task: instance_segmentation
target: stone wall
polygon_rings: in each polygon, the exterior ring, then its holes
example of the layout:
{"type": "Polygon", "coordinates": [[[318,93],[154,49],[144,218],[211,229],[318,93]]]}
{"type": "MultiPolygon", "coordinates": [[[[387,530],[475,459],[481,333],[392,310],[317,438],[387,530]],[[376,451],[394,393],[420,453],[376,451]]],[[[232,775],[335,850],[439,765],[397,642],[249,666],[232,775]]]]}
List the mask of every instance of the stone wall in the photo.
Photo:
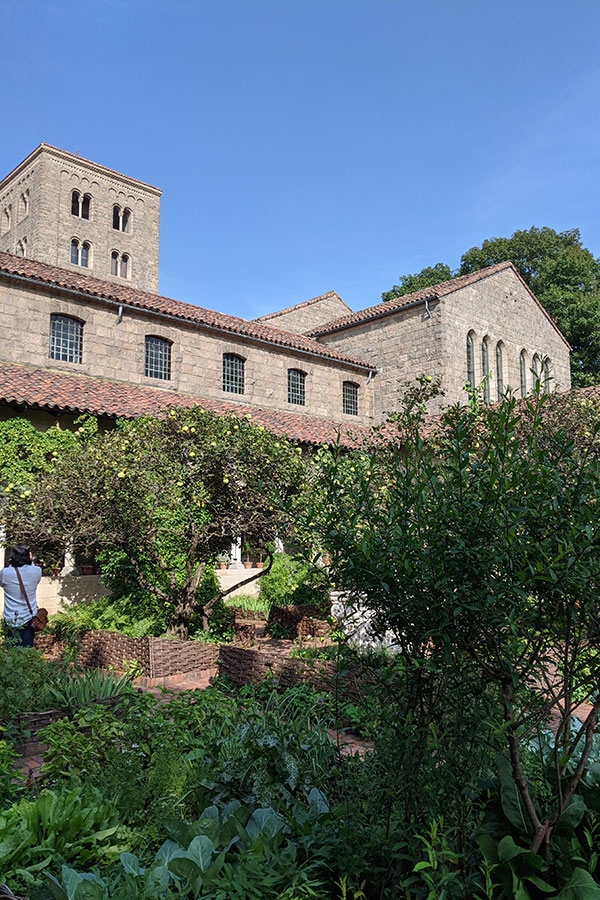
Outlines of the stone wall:
{"type": "Polygon", "coordinates": [[[27,236],[27,257],[68,269],[82,270],[71,263],[70,248],[72,238],[91,244],[90,266],[83,271],[105,280],[122,284],[124,279],[111,275],[110,255],[113,250],[130,255],[127,285],[158,292],[159,218],[160,191],[111,170],[55,149],[42,147],[11,176],[3,180],[0,191],[0,215],[8,203],[13,207],[12,226],[8,233],[0,233],[0,249],[16,254],[19,240],[27,236]],[[71,194],[74,189],[91,196],[90,216],[87,220],[71,214],[71,194]],[[113,229],[112,209],[115,204],[131,210],[129,229],[126,233],[113,229]],[[26,218],[20,219],[18,209],[20,194],[29,187],[29,212],[26,218]]]}
{"type": "Polygon", "coordinates": [[[489,370],[492,374],[490,385],[490,400],[497,401],[496,345],[502,343],[502,364],[504,388],[511,387],[520,397],[520,352],[525,349],[527,361],[527,387],[531,390],[533,377],[530,371],[534,354],[550,358],[551,389],[565,391],[571,386],[569,348],[543,311],[514,272],[506,269],[484,280],[448,295],[440,301],[442,329],[442,362],[444,385],[447,392],[447,400],[466,402],[467,396],[463,389],[467,379],[466,345],[468,332],[472,332],[474,343],[475,376],[478,384],[483,377],[481,342],[486,335],[489,339],[488,348],[489,370]]]}
{"type": "Polygon", "coordinates": [[[371,415],[370,389],[366,388],[367,375],[365,371],[330,360],[312,357],[283,348],[279,349],[233,335],[221,336],[203,330],[201,326],[176,322],[168,323],[141,310],[126,311],[120,323],[116,325],[117,309],[92,298],[88,300],[63,299],[50,288],[36,287],[26,283],[12,283],[3,279],[0,283],[0,328],[3,338],[0,354],[2,361],[41,366],[74,374],[99,376],[134,384],[180,391],[184,393],[232,402],[252,403],[301,415],[321,416],[335,421],[362,424],[368,423],[371,415]],[[52,313],[76,317],[83,322],[83,359],[81,364],[51,360],[48,355],[50,318],[52,313]],[[171,340],[171,379],[164,381],[144,376],[144,351],[146,335],[154,335],[171,340]],[[238,354],[245,359],[245,391],[243,395],[222,392],[222,359],[225,352],[238,354]],[[287,401],[287,368],[298,368],[306,373],[306,406],[290,405],[287,401]],[[342,412],[342,385],[347,379],[359,385],[359,416],[345,416],[342,412]]]}
{"type": "Polygon", "coordinates": [[[374,422],[381,422],[387,413],[398,408],[400,385],[422,373],[433,376],[442,375],[442,334],[439,304],[431,302],[429,306],[431,317],[423,305],[397,311],[391,315],[365,322],[344,330],[321,336],[319,340],[343,353],[363,359],[382,370],[373,378],[374,402],[374,422]]]}
{"type": "Polygon", "coordinates": [[[337,294],[331,293],[319,298],[316,302],[310,301],[280,312],[262,317],[257,321],[298,334],[306,333],[334,319],[347,315],[350,310],[337,294]]]}

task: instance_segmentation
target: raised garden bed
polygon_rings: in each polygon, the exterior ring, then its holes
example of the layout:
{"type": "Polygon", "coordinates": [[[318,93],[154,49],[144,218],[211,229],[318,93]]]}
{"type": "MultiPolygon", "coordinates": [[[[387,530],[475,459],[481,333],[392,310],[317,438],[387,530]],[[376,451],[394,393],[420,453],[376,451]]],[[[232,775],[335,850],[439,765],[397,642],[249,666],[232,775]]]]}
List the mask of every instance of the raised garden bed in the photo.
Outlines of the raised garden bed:
{"type": "MultiPolygon", "coordinates": [[[[88,631],[81,636],[78,658],[78,664],[86,668],[113,668],[118,671],[123,671],[129,662],[138,662],[144,676],[152,678],[159,678],[183,672],[202,671],[216,666],[219,653],[218,645],[154,637],[132,638],[116,632],[102,631],[88,631]]],[[[47,656],[60,656],[64,651],[66,643],[52,635],[43,634],[35,636],[35,647],[47,656]]]]}
{"type": "Polygon", "coordinates": [[[330,635],[331,627],[324,618],[324,612],[321,607],[314,605],[303,605],[301,606],[272,606],[269,612],[268,625],[276,623],[285,629],[290,639],[312,637],[324,637],[330,635]]]}

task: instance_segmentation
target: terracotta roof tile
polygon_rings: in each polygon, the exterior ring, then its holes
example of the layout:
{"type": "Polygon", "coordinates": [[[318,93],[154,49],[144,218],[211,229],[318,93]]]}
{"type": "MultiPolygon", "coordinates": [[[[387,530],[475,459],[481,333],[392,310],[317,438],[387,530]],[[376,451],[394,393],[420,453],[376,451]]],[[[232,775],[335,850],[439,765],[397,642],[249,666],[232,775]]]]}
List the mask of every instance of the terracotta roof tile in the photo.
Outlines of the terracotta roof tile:
{"type": "Polygon", "coordinates": [[[316,297],[296,304],[291,306],[268,314],[257,318],[252,321],[257,322],[263,322],[273,318],[278,317],[291,312],[308,307],[323,300],[331,298],[335,298],[341,302],[349,311],[351,313],[350,309],[343,299],[335,291],[331,291],[316,297]]]}
{"type": "Polygon", "coordinates": [[[344,355],[308,336],[296,335],[281,329],[220,313],[128,286],[106,281],[78,271],[67,270],[29,259],[0,252],[0,272],[52,285],[102,299],[161,314],[165,314],[187,322],[261,341],[344,364],[369,370],[373,367],[363,361],[344,355]]]}
{"type": "Polygon", "coordinates": [[[565,343],[569,346],[556,324],[536,298],[511,261],[505,261],[400,297],[390,301],[383,302],[367,308],[333,320],[307,332],[307,336],[318,337],[361,324],[368,321],[392,314],[406,307],[429,300],[437,300],[456,291],[485,279],[507,269],[511,269],[517,276],[532,298],[565,343]]]}
{"type": "Polygon", "coordinates": [[[266,427],[275,434],[285,436],[303,443],[316,444],[334,444],[339,436],[341,443],[348,446],[368,435],[369,429],[364,426],[349,427],[326,419],[264,408],[245,403],[228,402],[202,398],[160,388],[132,385],[85,375],[73,375],[45,369],[0,362],[0,402],[78,414],[87,413],[99,416],[133,418],[148,414],[155,415],[169,407],[191,407],[197,405],[218,415],[251,416],[254,423],[266,427]]]}

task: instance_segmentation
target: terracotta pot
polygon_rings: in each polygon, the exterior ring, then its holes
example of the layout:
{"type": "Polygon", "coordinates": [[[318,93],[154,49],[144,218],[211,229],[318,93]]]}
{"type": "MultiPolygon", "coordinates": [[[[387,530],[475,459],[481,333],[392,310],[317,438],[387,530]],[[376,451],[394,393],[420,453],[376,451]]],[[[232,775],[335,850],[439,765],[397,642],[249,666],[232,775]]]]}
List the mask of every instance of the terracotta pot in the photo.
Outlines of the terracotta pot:
{"type": "Polygon", "coordinates": [[[52,577],[54,577],[59,576],[61,571],[61,567],[57,567],[50,569],[47,574],[52,577]]]}
{"type": "Polygon", "coordinates": [[[219,565],[219,569],[224,570],[228,569],[227,568],[227,563],[223,562],[220,562],[219,565]]]}
{"type": "Polygon", "coordinates": [[[243,564],[244,568],[247,569],[248,569],[252,568],[252,562],[250,561],[244,561],[243,564]]]}
{"type": "Polygon", "coordinates": [[[255,562],[255,568],[259,568],[259,569],[264,567],[264,562],[262,561],[259,561],[255,562]]]}
{"type": "Polygon", "coordinates": [[[81,574],[84,575],[90,575],[94,574],[94,568],[96,568],[92,565],[82,565],[81,567],[80,565],[81,574]]]}

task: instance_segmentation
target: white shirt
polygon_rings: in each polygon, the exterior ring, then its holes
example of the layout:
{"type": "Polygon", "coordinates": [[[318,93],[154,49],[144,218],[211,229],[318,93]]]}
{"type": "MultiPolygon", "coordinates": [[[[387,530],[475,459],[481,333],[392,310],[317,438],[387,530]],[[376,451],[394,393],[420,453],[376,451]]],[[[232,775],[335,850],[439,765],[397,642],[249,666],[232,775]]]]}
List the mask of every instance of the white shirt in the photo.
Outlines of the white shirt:
{"type": "Polygon", "coordinates": [[[38,566],[31,564],[20,566],[19,570],[30,605],[33,612],[33,616],[30,612],[20,587],[19,581],[14,567],[10,566],[0,570],[0,584],[4,589],[4,609],[3,616],[6,623],[11,627],[21,627],[28,623],[37,612],[36,590],[42,576],[42,569],[38,566]]]}

